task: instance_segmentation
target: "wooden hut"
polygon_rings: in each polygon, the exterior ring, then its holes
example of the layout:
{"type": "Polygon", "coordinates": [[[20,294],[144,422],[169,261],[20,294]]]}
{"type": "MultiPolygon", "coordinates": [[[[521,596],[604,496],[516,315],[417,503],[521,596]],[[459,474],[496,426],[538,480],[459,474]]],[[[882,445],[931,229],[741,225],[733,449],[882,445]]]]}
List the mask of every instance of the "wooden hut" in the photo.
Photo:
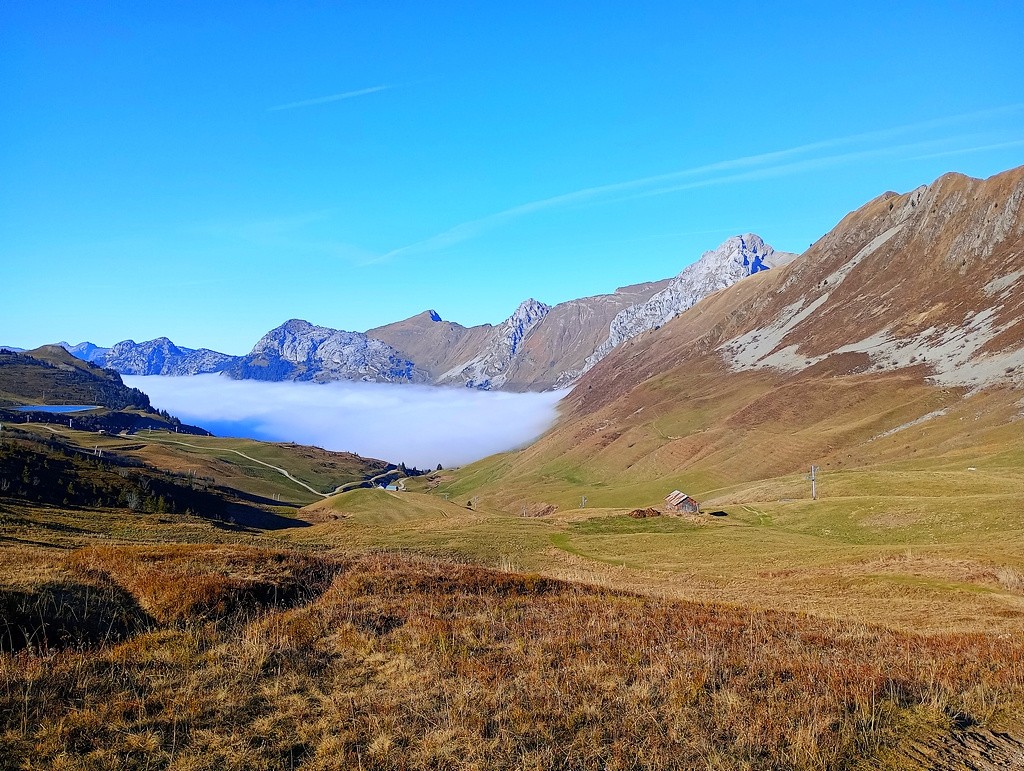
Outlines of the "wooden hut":
{"type": "Polygon", "coordinates": [[[666,496],[665,501],[667,510],[672,512],[695,513],[700,513],[699,503],[694,499],[688,495],[677,490],[666,496]]]}

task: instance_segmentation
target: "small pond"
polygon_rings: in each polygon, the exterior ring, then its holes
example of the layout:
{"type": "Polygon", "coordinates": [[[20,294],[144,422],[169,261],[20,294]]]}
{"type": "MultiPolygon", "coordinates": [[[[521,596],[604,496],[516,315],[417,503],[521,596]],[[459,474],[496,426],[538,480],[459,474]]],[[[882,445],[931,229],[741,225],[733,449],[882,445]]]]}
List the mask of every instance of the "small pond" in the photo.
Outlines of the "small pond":
{"type": "Polygon", "coordinates": [[[99,409],[100,407],[96,405],[30,405],[26,406],[8,408],[15,411],[24,412],[66,413],[71,413],[99,409]]]}

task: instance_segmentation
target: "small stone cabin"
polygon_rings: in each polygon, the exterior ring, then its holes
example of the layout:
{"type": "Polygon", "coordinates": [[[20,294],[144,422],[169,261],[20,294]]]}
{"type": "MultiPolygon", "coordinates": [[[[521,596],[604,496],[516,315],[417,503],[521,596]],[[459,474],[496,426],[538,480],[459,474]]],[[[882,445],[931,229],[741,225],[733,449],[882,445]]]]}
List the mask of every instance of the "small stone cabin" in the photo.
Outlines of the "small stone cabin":
{"type": "Polygon", "coordinates": [[[700,513],[699,503],[691,497],[677,490],[665,497],[666,506],[668,511],[688,513],[700,513]]]}

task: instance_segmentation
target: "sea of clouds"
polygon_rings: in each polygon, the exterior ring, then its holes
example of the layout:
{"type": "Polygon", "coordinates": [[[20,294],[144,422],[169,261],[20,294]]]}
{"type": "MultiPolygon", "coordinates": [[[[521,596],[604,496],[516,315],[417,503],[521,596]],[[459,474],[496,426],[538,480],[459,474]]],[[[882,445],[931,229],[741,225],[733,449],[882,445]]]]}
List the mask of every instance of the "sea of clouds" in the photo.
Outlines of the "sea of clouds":
{"type": "Polygon", "coordinates": [[[567,391],[536,393],[483,392],[472,389],[395,384],[344,382],[323,384],[234,380],[220,374],[187,377],[123,376],[124,383],[148,393],[155,408],[164,409],[188,423],[204,427],[219,436],[237,436],[272,441],[291,441],[337,451],[347,451],[421,468],[461,465],[491,454],[524,446],[540,436],[557,418],[557,404],[567,391]]]}

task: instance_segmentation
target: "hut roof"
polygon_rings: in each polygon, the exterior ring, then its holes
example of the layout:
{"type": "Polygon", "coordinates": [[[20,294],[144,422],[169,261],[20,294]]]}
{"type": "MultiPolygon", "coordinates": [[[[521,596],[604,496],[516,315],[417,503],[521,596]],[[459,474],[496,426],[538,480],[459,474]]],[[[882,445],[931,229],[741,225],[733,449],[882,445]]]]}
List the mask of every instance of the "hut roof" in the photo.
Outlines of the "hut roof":
{"type": "Polygon", "coordinates": [[[665,501],[670,505],[677,506],[690,497],[686,494],[676,490],[666,496],[665,501]]]}

